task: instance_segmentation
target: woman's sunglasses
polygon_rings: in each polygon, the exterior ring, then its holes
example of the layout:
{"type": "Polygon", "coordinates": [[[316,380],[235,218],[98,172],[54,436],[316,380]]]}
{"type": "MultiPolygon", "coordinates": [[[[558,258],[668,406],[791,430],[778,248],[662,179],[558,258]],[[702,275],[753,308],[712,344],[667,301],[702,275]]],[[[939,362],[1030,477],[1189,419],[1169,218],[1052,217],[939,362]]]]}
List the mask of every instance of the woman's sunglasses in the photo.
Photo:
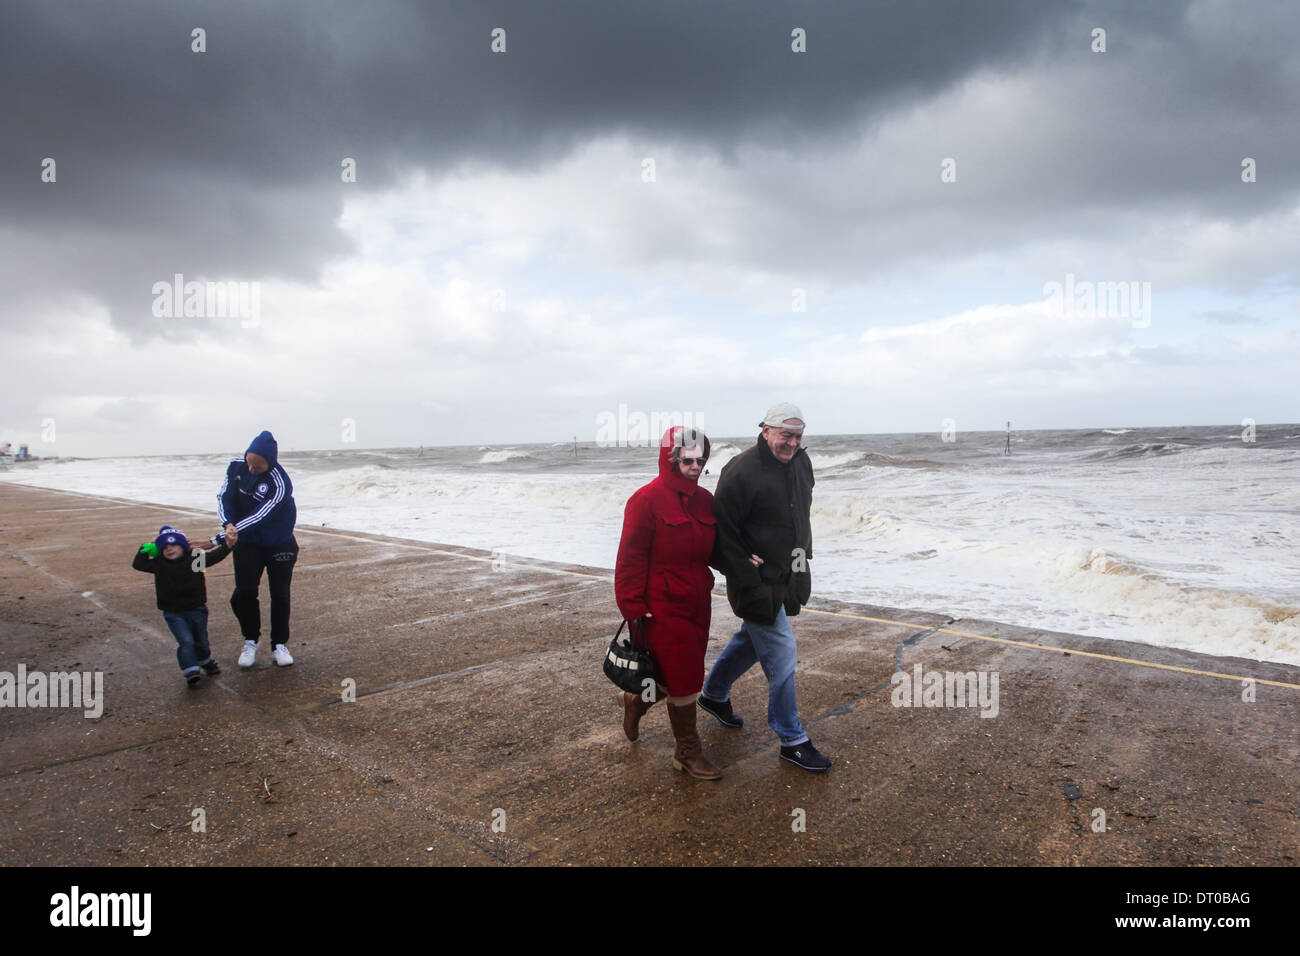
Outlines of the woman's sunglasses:
{"type": "Polygon", "coordinates": [[[681,458],[679,460],[682,465],[689,467],[697,464],[702,468],[705,464],[708,458],[681,458]]]}

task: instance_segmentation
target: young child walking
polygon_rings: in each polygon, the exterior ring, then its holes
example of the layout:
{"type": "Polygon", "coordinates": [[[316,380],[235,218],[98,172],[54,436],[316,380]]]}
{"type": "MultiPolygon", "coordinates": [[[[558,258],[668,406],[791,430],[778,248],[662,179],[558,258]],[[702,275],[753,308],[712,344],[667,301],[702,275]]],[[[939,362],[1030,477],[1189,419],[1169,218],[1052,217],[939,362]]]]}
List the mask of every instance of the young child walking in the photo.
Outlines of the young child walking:
{"type": "Polygon", "coordinates": [[[220,673],[220,666],[211,656],[207,634],[206,586],[204,572],[206,566],[218,563],[230,552],[229,540],[211,549],[191,552],[189,543],[183,534],[171,526],[163,526],[156,539],[141,546],[131,563],[134,569],[154,575],[157,604],[177,642],[177,661],[191,689],[199,683],[201,670],[212,676],[220,673]]]}

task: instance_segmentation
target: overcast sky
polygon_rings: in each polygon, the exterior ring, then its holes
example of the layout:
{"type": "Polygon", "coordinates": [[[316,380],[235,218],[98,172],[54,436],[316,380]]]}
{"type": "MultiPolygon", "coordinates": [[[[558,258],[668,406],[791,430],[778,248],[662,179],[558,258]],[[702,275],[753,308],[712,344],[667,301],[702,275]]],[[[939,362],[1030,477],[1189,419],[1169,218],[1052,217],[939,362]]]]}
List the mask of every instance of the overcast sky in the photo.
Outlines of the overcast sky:
{"type": "Polygon", "coordinates": [[[789,399],[804,407],[811,434],[983,429],[1261,423],[1300,421],[1300,9],[1290,2],[702,2],[698,0],[459,2],[59,2],[4,3],[0,33],[0,354],[4,355],[0,436],[46,456],[242,451],[256,431],[271,427],[285,449],[594,440],[602,412],[688,412],[715,435],[748,435],[768,404],[789,399]],[[157,290],[180,274],[184,283],[247,283],[248,305],[199,316],[157,290]]]}

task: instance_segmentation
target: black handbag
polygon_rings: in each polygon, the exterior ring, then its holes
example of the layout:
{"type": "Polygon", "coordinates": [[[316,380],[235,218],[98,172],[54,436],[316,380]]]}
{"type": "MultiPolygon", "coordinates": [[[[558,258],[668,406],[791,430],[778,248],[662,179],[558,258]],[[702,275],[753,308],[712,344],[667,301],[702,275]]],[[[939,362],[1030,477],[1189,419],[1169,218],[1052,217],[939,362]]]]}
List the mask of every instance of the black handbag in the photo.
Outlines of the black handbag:
{"type": "Polygon", "coordinates": [[[627,621],[622,622],[607,650],[603,664],[604,673],[616,686],[629,693],[640,695],[649,687],[654,687],[654,667],[644,636],[644,626],[639,620],[631,623],[629,633],[631,640],[619,640],[627,621]]]}

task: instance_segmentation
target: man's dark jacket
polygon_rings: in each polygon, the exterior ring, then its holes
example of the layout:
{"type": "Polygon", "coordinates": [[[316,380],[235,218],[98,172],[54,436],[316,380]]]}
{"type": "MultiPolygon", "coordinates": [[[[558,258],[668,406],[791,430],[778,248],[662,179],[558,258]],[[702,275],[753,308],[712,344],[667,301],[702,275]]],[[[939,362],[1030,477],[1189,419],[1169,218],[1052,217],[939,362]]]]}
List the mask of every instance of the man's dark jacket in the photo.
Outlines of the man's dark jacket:
{"type": "Polygon", "coordinates": [[[756,444],[729,461],[722,469],[712,505],[718,528],[712,564],[726,575],[728,599],[737,617],[771,625],[783,604],[789,617],[796,615],[811,595],[811,577],[807,566],[812,557],[810,514],[814,476],[806,451],[801,447],[787,465],[778,461],[761,435],[756,444]],[[748,561],[752,553],[764,559],[758,568],[748,561]]]}

